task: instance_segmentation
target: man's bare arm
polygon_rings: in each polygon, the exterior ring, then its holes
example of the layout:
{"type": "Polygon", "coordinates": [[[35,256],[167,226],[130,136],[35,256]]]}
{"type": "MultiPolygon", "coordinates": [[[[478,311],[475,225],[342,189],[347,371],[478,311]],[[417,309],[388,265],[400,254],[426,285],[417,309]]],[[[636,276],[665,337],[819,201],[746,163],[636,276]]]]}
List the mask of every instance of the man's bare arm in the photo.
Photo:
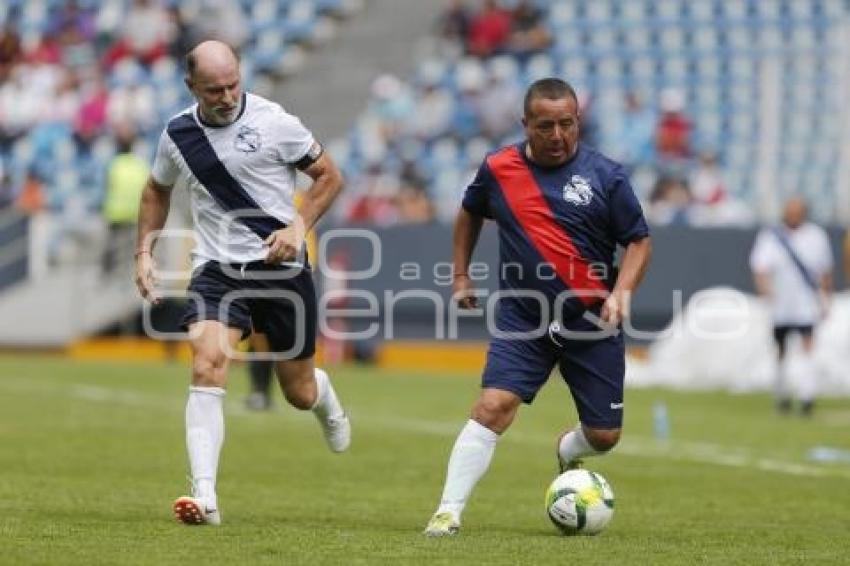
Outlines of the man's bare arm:
{"type": "Polygon", "coordinates": [[[629,243],[626,247],[620,265],[619,274],[613,290],[604,303],[600,315],[601,319],[614,327],[630,316],[630,307],[632,295],[642,280],[648,267],[652,251],[652,245],[649,236],[629,243]]]}
{"type": "Polygon", "coordinates": [[[484,219],[480,216],[476,216],[461,207],[456,218],[453,235],[453,292],[461,308],[475,308],[477,304],[476,297],[471,294],[472,284],[468,274],[471,258],[482,228],[484,219]]]}
{"type": "Polygon", "coordinates": [[[164,227],[170,207],[171,194],[170,187],[160,185],[150,176],[142,192],[138,223],[138,232],[135,255],[136,273],[135,281],[141,296],[155,304],[160,301],[155,290],[155,264],[152,254],[156,241],[156,233],[164,227]]]}

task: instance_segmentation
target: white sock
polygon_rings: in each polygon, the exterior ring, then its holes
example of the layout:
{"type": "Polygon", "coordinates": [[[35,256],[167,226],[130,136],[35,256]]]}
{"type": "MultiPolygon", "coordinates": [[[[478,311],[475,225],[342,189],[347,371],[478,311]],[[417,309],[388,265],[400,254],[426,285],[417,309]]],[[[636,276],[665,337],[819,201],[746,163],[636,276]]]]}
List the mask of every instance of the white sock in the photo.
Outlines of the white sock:
{"type": "Polygon", "coordinates": [[[810,353],[802,352],[800,358],[796,364],[798,371],[797,380],[797,395],[799,400],[804,403],[813,401],[817,393],[817,367],[813,355],[810,353]]]}
{"type": "Polygon", "coordinates": [[[216,495],[215,488],[219,456],[224,437],[223,401],[225,390],[219,387],[190,386],[185,415],[187,447],[193,484],[193,496],[203,499],[211,507],[216,508],[216,495]]]}
{"type": "Polygon", "coordinates": [[[322,419],[333,418],[339,418],[345,413],[333,388],[328,375],[324,370],[317,368],[314,371],[317,388],[317,396],[313,406],[311,409],[317,417],[322,419]]]}
{"type": "Polygon", "coordinates": [[[564,463],[568,463],[574,460],[582,457],[599,455],[606,452],[596,450],[588,441],[583,431],[581,424],[564,435],[559,442],[558,451],[559,456],[564,463]]]}
{"type": "Polygon", "coordinates": [[[788,357],[785,356],[777,361],[776,372],[776,377],[774,387],[774,392],[777,400],[784,400],[789,398],[790,394],[788,382],[788,373],[787,369],[788,363],[787,364],[788,357]]]}
{"type": "Polygon", "coordinates": [[[460,519],[461,514],[474,487],[487,470],[491,462],[499,435],[475,421],[470,419],[459,434],[454,445],[448,464],[447,474],[440,505],[437,512],[452,512],[456,518],[460,519]]]}

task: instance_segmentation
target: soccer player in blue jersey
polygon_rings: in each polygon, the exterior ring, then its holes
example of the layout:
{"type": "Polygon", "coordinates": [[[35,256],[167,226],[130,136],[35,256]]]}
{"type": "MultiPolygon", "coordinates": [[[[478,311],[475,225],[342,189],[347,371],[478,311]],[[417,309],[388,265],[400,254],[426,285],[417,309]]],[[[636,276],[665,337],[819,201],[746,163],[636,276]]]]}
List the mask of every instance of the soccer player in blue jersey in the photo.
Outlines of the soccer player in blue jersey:
{"type": "Polygon", "coordinates": [[[579,465],[581,458],[609,452],[619,440],[623,415],[624,345],[620,323],[629,315],[630,298],[647,268],[651,252],[648,228],[624,168],[579,141],[579,108],[574,90],[564,81],[550,77],[536,82],[526,91],[523,122],[527,139],[488,155],[466,192],[455,223],[453,248],[454,290],[461,308],[476,308],[476,300],[467,269],[484,219],[496,221],[500,245],[500,296],[496,335],[491,340],[482,379],[482,390],[451,452],[441,503],[424,531],[429,537],[457,534],[464,508],[473,489],[488,468],[499,437],[509,428],[521,403],[531,403],[556,365],[570,389],[581,422],[561,435],[557,443],[557,457],[561,471],[579,465]],[[624,247],[618,271],[613,266],[617,245],[624,247]]]}
{"type": "Polygon", "coordinates": [[[314,411],[331,451],[342,452],[350,445],[350,425],[326,373],[314,365],[317,309],[312,277],[304,246],[304,234],[318,221],[342,188],[342,177],[335,164],[297,117],[287,113],[277,104],[241,90],[238,56],[228,45],[217,41],[205,41],[188,53],[186,84],[198,102],[170,120],[161,137],[150,177],[142,195],[136,256],[136,282],[142,296],[155,304],[160,300],[155,284],[155,264],[152,255],[156,232],[163,227],[170,207],[171,188],[180,180],[189,191],[196,238],[189,301],[183,324],[189,330],[193,359],[191,380],[185,414],[187,446],[192,479],[192,494],[175,500],[173,510],[178,519],[188,524],[220,524],[221,517],[216,494],[216,477],[224,433],[223,406],[229,361],[228,355],[251,330],[266,335],[272,352],[277,353],[276,371],[286,399],[296,408],[314,411]],[[294,202],[296,172],[300,170],[314,180],[298,208],[294,202]]]}

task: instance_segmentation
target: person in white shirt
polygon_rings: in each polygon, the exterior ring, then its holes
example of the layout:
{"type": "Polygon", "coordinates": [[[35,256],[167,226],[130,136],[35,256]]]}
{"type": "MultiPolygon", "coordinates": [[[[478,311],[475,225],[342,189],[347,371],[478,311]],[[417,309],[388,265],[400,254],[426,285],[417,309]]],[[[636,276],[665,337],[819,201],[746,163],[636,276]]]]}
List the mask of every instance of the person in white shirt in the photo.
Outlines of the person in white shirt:
{"type": "Polygon", "coordinates": [[[161,136],[152,170],[142,194],[136,255],[136,283],[142,296],[153,304],[162,300],[156,288],[153,249],[169,211],[171,188],[180,180],[189,190],[196,241],[184,326],[189,332],[193,357],[191,382],[185,414],[188,455],[192,479],[192,494],[177,499],[172,507],[177,518],[186,524],[219,524],[221,520],[216,493],[216,474],[224,433],[223,406],[230,353],[252,331],[265,334],[276,358],[275,367],[286,400],[298,409],[314,411],[331,451],[344,452],[350,444],[350,425],[326,373],[314,365],[317,311],[315,293],[303,236],[327,210],[342,188],[342,177],[336,165],[297,117],[287,113],[280,105],[241,91],[239,58],[231,47],[219,41],[204,41],[188,53],[186,83],[198,103],[171,119],[161,136]],[[297,210],[293,202],[297,169],[314,179],[297,210]]]}
{"type": "Polygon", "coordinates": [[[802,199],[792,198],[785,204],[781,226],[761,230],[749,257],[757,292],[769,302],[772,313],[774,338],[777,346],[778,358],[776,385],[777,407],[782,414],[792,409],[792,395],[784,362],[788,336],[798,332],[802,337],[803,354],[799,368],[797,395],[802,415],[811,415],[816,389],[816,370],[813,359],[813,334],[816,326],[826,313],[832,288],[833,258],[827,234],[821,227],[807,220],[807,207],[802,199]]]}

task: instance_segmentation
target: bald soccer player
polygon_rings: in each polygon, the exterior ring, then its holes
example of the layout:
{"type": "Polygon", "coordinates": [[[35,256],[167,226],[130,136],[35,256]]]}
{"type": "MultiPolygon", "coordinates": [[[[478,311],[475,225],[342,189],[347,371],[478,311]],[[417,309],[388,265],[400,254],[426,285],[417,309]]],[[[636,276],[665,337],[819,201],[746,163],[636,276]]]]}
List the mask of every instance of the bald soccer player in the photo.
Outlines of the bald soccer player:
{"type": "Polygon", "coordinates": [[[192,278],[188,290],[189,300],[182,324],[189,333],[193,360],[191,379],[185,413],[187,447],[192,481],[191,495],[178,498],[172,507],[177,518],[185,524],[220,524],[221,516],[216,494],[216,477],[224,433],[223,407],[230,354],[240,340],[253,331],[265,334],[275,358],[275,369],[286,400],[299,410],[312,410],[319,422],[330,450],[343,453],[350,445],[350,424],[326,372],[314,366],[317,309],[313,281],[304,243],[304,232],[313,227],[341,191],[343,180],[336,165],[298,118],[286,112],[280,105],[241,90],[239,57],[231,47],[215,40],[198,44],[186,57],[186,84],[198,103],[171,118],[161,136],[153,166],[142,196],[136,253],[136,283],[143,298],[155,304],[161,300],[156,287],[153,252],[159,230],[164,226],[170,205],[171,189],[179,180],[185,183],[190,194],[195,237],[192,278]],[[296,171],[303,172],[314,180],[298,208],[294,205],[296,171]]]}
{"type": "Polygon", "coordinates": [[[796,396],[800,402],[799,410],[804,417],[812,414],[817,388],[817,368],[813,354],[815,328],[827,312],[833,284],[833,258],[828,236],[824,229],[809,221],[806,203],[801,198],[791,198],[785,204],[780,226],[761,229],[751,252],[750,263],[757,292],[765,298],[771,310],[774,337],[778,359],[775,383],[777,409],[782,415],[791,411],[793,393],[785,361],[787,341],[792,334],[801,335],[802,353],[797,363],[796,396]]]}

